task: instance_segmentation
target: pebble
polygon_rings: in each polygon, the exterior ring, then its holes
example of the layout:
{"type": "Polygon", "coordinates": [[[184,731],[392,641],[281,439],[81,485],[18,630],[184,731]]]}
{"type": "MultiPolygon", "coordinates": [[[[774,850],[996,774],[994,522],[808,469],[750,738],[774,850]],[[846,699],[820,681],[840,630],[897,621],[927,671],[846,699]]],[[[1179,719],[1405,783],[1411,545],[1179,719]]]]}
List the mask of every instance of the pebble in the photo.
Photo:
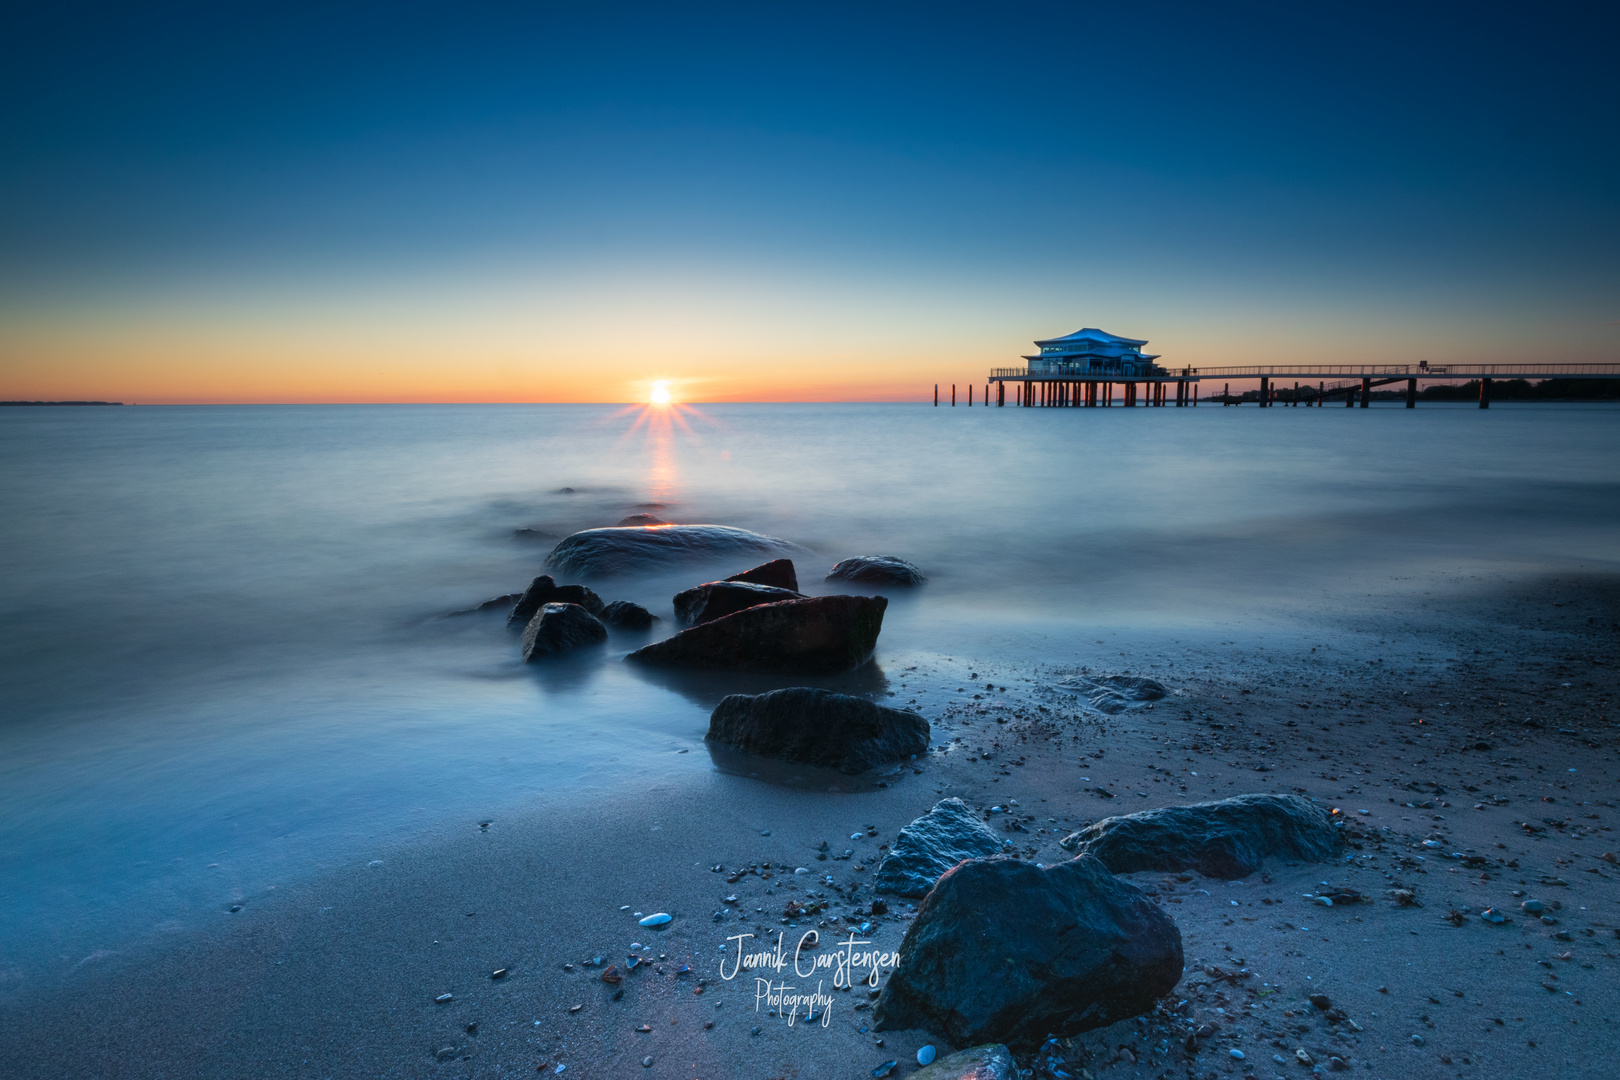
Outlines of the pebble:
{"type": "Polygon", "coordinates": [[[1329,907],[1333,907],[1333,901],[1330,897],[1324,896],[1317,896],[1313,898],[1314,902],[1322,906],[1329,907]]]}
{"type": "MultiPolygon", "coordinates": [[[[1295,1058],[1301,1065],[1310,1066],[1315,1063],[1312,1057],[1303,1047],[1295,1050],[1295,1058]]],[[[1282,1060],[1279,1055],[1278,1060],[1282,1060]]]]}
{"type": "Polygon", "coordinates": [[[660,912],[649,915],[639,920],[639,925],[646,927],[662,926],[672,921],[672,917],[667,913],[660,912]]]}
{"type": "Polygon", "coordinates": [[[1539,914],[1545,909],[1545,905],[1542,901],[1531,899],[1525,901],[1521,904],[1521,908],[1526,912],[1532,914],[1539,914]]]}
{"type": "Polygon", "coordinates": [[[931,1044],[921,1047],[918,1051],[916,1057],[919,1066],[926,1066],[930,1064],[935,1060],[936,1054],[936,1048],[931,1044]]]}
{"type": "Polygon", "coordinates": [[[1235,1048],[1233,1048],[1228,1051],[1230,1057],[1236,1060],[1243,1060],[1246,1056],[1244,1052],[1235,1048]]]}
{"type": "Polygon", "coordinates": [[[1317,993],[1309,995],[1308,999],[1311,1005],[1321,1011],[1327,1011],[1331,1006],[1331,1001],[1329,997],[1324,994],[1317,993]]]}
{"type": "Polygon", "coordinates": [[[494,970],[491,974],[491,979],[496,980],[504,978],[508,974],[508,969],[504,968],[494,970]]]}
{"type": "Polygon", "coordinates": [[[1412,1035],[1412,1042],[1414,1046],[1423,1046],[1425,1042],[1424,1038],[1420,1035],[1412,1035]]]}
{"type": "Polygon", "coordinates": [[[434,999],[435,1003],[443,1004],[451,1002],[454,999],[451,993],[445,993],[438,996],[434,999]]]}
{"type": "Polygon", "coordinates": [[[644,1068],[650,1068],[654,1062],[650,1055],[642,1060],[642,1064],[644,1068]]]}
{"type": "Polygon", "coordinates": [[[872,1070],[872,1076],[880,1078],[887,1077],[891,1074],[898,1064],[896,1060],[891,1060],[880,1065],[872,1070]]]}
{"type": "Polygon", "coordinates": [[[1493,908],[1488,908],[1480,913],[1480,917],[1486,921],[1495,924],[1501,924],[1506,922],[1505,916],[1498,912],[1493,908]]]}

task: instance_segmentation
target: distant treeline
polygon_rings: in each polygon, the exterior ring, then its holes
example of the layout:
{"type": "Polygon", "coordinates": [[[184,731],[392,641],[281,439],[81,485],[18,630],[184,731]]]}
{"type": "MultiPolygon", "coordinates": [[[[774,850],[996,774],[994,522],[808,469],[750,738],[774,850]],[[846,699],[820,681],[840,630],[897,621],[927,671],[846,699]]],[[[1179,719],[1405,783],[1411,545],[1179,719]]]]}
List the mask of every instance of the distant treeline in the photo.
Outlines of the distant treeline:
{"type": "MultiPolygon", "coordinates": [[[[1620,399],[1620,380],[1554,378],[1533,382],[1524,379],[1492,380],[1491,400],[1609,400],[1620,399]]],[[[1436,384],[1424,388],[1419,395],[1423,400],[1478,400],[1480,388],[1478,379],[1461,384],[1436,384]]],[[[1390,395],[1404,397],[1404,391],[1390,395]]]]}
{"type": "Polygon", "coordinates": [[[121,402],[99,401],[36,401],[14,400],[0,400],[0,407],[49,406],[115,406],[125,404],[121,402]]]}

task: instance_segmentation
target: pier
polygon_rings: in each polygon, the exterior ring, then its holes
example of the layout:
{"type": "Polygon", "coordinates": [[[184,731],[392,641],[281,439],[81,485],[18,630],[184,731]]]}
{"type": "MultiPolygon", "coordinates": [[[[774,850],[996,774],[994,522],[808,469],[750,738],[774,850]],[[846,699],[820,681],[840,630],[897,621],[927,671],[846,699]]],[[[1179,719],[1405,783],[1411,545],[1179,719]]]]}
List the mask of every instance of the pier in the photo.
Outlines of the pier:
{"type": "MultiPolygon", "coordinates": [[[[989,407],[994,386],[995,406],[1004,407],[1011,396],[1014,405],[1026,407],[1192,407],[1199,404],[1201,382],[1220,379],[1223,394],[1204,398],[1225,405],[1239,404],[1230,396],[1231,381],[1258,381],[1257,406],[1321,407],[1342,398],[1346,407],[1368,408],[1374,388],[1405,382],[1405,408],[1416,408],[1419,382],[1478,382],[1478,408],[1488,409],[1494,383],[1507,380],[1587,379],[1620,380],[1620,363],[1557,363],[1523,362],[1488,364],[1375,363],[1189,367],[1176,369],[1155,363],[1162,357],[1142,352],[1147,340],[1127,338],[1089,327],[1061,337],[1035,341],[1039,353],[1022,357],[1026,366],[990,369],[981,400],[989,407]]],[[[973,384],[966,387],[966,405],[973,406],[973,384]]],[[[957,405],[957,386],[950,387],[950,405],[957,405]]],[[[940,405],[940,387],[935,386],[934,404],[940,405]]]]}

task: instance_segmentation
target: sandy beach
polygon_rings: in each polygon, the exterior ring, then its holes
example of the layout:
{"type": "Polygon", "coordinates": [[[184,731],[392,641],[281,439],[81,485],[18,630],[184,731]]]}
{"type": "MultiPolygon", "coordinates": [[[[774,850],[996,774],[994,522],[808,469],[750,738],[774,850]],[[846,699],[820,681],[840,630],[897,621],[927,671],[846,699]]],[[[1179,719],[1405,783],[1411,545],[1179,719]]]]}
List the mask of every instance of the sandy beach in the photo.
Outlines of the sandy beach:
{"type": "MultiPolygon", "coordinates": [[[[1082,824],[1113,814],[1246,792],[1298,792],[1338,811],[1353,842],[1333,864],[1267,865],[1263,874],[1230,883],[1188,875],[1132,875],[1174,916],[1186,945],[1186,977],[1154,1014],[1078,1036],[1063,1051],[1071,1076],[1309,1075],[1296,1052],[1372,1077],[1607,1077],[1619,999],[1620,869],[1614,862],[1616,632],[1620,583],[1607,577],[1483,581],[1470,595],[1410,599],[1341,619],[1324,612],[1318,637],[1283,646],[1165,646],[1145,664],[1121,665],[1104,642],[1074,645],[1071,664],[994,665],[890,648],[885,665],[893,703],[911,703],[933,722],[936,752],[869,790],[825,791],[800,769],[800,787],[709,769],[607,800],[588,798],[527,815],[455,823],[436,839],[242,899],[208,926],[177,926],[135,950],[85,958],[55,987],[14,987],[3,1003],[6,1072],[26,1077],[332,1076],[859,1077],[893,1059],[908,1074],[927,1031],[872,1032],[867,986],[835,992],[816,1018],[774,1016],[751,973],[727,964],[739,932],[792,947],[808,930],[896,949],[914,905],[889,897],[887,914],[871,916],[870,871],[899,828],[947,795],[987,811],[1024,857],[1048,863],[1069,857],[1057,841],[1082,824]],[[1103,717],[1051,685],[1080,669],[1152,676],[1173,691],[1152,708],[1103,717]],[[1324,886],[1357,890],[1365,902],[1320,906],[1324,886]],[[1330,1024],[1309,996],[1323,993],[1352,1023],[1330,1024]],[[664,929],[641,929],[636,914],[671,913],[664,929]],[[614,985],[601,972],[643,958],[614,985]],[[1529,899],[1544,901],[1547,919],[1521,913],[1529,899]],[[1478,916],[1493,906],[1509,918],[1496,926],[1478,916]],[[789,917],[788,903],[827,908],[789,917]]],[[[790,970],[778,981],[810,991],[790,970]]]]}

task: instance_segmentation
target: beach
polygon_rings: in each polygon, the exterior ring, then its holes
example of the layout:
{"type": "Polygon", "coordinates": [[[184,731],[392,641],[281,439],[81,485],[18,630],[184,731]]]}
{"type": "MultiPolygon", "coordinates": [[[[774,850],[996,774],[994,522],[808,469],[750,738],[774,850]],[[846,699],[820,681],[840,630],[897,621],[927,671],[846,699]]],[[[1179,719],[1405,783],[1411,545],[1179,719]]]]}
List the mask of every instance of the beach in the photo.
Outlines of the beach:
{"type": "MultiPolygon", "coordinates": [[[[792,951],[808,932],[880,953],[897,951],[916,902],[892,897],[873,915],[871,873],[900,828],[944,798],[961,798],[1033,862],[1069,859],[1060,839],[1106,816],[1251,792],[1300,793],[1342,817],[1349,844],[1331,863],[1270,863],[1250,878],[1131,874],[1177,922],[1186,953],[1184,978],[1153,1014],[1084,1033],[1061,1049],[1070,1076],[1304,1075],[1336,1058],[1367,1077],[1605,1076],[1617,1002],[1620,900],[1613,821],[1620,577],[1615,576],[1612,410],[1546,406],[1489,413],[1394,411],[1088,415],[884,408],[716,409],[662,433],[614,411],[344,415],[311,410],[260,417],[116,421],[4,432],[13,455],[87,446],[31,488],[8,493],[33,514],[7,541],[37,572],[7,599],[7,947],[0,1001],[8,1069],[25,1076],[762,1076],[906,1075],[934,1033],[873,1030],[868,988],[825,989],[786,968],[773,992],[733,966],[739,934],[792,951]],[[451,614],[526,584],[558,538],[638,512],[745,527],[792,541],[807,592],[840,591],[814,571],[850,554],[891,552],[918,562],[930,582],[891,599],[874,663],[810,683],[917,710],[931,723],[930,752],[856,780],[715,751],[702,737],[719,697],[800,680],[636,675],[621,659],[636,640],[548,665],[521,665],[500,613],[451,614]],[[1058,684],[1081,674],[1151,677],[1169,691],[1151,707],[1101,714],[1058,684]],[[75,612],[94,601],[117,634],[88,662],[75,612]],[[789,1017],[774,1015],[769,992],[831,997],[789,1017]],[[1325,993],[1352,1023],[1330,1023],[1308,995],[1325,993]],[[1328,889],[1354,889],[1360,902],[1317,903],[1328,889]]],[[[701,566],[591,585],[670,618],[668,595],[726,568],[701,566]]]]}

